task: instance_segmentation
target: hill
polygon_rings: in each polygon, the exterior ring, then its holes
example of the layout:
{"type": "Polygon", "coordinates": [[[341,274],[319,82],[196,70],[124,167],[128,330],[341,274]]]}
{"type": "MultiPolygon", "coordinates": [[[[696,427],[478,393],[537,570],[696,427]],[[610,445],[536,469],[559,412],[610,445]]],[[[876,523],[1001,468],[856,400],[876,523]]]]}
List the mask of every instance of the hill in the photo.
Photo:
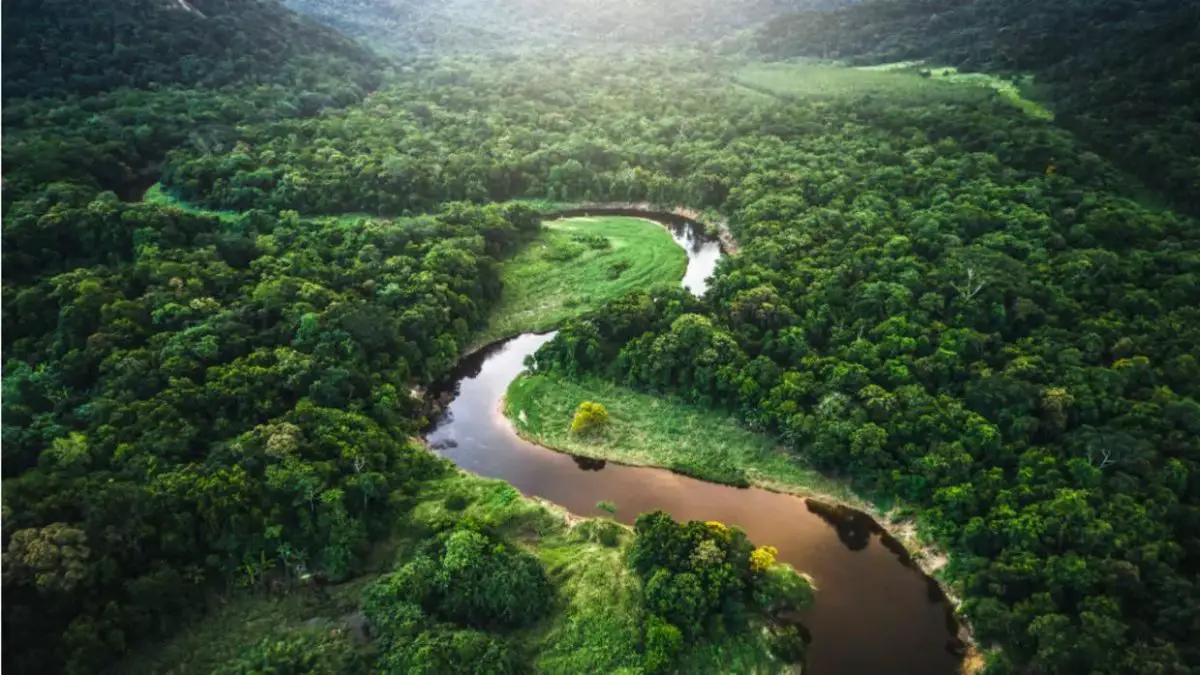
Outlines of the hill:
{"type": "Polygon", "coordinates": [[[1200,208],[1200,103],[1200,4],[1169,0],[1031,3],[1014,0],[894,0],[866,2],[828,13],[801,12],[782,16],[757,29],[751,41],[758,53],[781,60],[798,56],[839,59],[862,65],[923,59],[934,65],[943,64],[1019,77],[1028,72],[1047,88],[1059,121],[1081,135],[1089,144],[1167,195],[1177,205],[1197,214],[1200,208]]]}
{"type": "Polygon", "coordinates": [[[696,43],[702,46],[734,30],[746,28],[786,12],[842,6],[854,0],[748,0],[744,2],[718,2],[714,0],[618,0],[600,3],[587,0],[419,0],[411,1],[400,0],[287,0],[288,6],[351,35],[360,36],[385,53],[399,55],[510,51],[549,47],[568,47],[617,50],[636,45],[652,45],[696,43]]]}

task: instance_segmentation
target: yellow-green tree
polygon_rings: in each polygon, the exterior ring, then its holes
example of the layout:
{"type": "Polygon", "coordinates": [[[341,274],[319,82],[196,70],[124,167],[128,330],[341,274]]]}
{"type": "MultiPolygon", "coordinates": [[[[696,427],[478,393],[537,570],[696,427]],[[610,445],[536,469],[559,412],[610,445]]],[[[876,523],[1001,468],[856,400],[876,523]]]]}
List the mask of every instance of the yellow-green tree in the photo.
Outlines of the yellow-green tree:
{"type": "Polygon", "coordinates": [[[586,401],[580,404],[575,414],[570,427],[570,433],[578,433],[603,426],[608,423],[609,413],[601,403],[586,401]]]}

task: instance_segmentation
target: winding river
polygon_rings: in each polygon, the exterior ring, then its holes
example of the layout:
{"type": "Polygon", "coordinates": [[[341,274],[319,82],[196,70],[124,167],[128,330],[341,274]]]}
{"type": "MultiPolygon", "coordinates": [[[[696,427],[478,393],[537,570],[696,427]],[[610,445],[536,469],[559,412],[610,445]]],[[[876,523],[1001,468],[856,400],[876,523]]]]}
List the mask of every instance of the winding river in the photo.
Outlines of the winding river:
{"type": "MultiPolygon", "coordinates": [[[[815,605],[801,619],[812,637],[805,666],[805,675],[948,675],[958,671],[962,643],[949,605],[939,586],[912,564],[902,547],[865,514],[831,510],[805,499],[758,489],[740,489],[698,480],[660,469],[628,466],[559,453],[519,439],[502,413],[500,403],[510,382],[522,372],[524,358],[554,336],[525,334],[478,351],[462,363],[454,379],[454,397],[426,437],[432,448],[470,472],[507,481],[527,495],[544,498],[582,516],[602,515],[595,504],[602,499],[617,504],[621,521],[629,523],[641,512],[660,508],[680,520],[715,520],[740,526],[755,543],[776,545],[780,558],[812,576],[817,589],[815,605]]],[[[720,247],[679,216],[654,214],[654,219],[665,224],[690,258],[683,284],[695,293],[702,293],[720,255],[720,247]]]]}

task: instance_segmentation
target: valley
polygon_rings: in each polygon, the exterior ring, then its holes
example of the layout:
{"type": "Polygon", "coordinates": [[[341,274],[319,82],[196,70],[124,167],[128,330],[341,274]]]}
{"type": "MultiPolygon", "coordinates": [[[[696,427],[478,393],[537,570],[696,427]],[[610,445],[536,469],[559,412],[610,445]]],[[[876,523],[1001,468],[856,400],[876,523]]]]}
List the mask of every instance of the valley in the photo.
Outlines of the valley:
{"type": "Polygon", "coordinates": [[[204,0],[13,0],[4,21],[3,359],[4,665],[18,673],[423,673],[1185,673],[1200,667],[1196,573],[1200,559],[1200,231],[1192,198],[1196,37],[1188,3],[1075,3],[1032,11],[1013,1],[922,2],[574,3],[204,0]]]}

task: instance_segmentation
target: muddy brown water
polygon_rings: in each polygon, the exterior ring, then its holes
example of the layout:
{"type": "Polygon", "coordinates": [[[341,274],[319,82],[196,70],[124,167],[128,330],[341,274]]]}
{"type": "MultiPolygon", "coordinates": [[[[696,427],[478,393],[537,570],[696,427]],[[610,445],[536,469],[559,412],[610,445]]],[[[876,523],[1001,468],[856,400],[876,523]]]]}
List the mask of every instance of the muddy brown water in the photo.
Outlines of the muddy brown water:
{"type": "MultiPolygon", "coordinates": [[[[453,398],[426,436],[431,447],[470,473],[505,480],[527,495],[544,498],[582,516],[606,515],[595,507],[603,499],[617,504],[619,520],[630,524],[640,513],[661,508],[679,520],[715,520],[741,527],[755,543],[777,546],[780,559],[811,576],[817,589],[815,605],[801,617],[811,639],[805,666],[805,675],[938,675],[958,672],[961,647],[950,606],[938,585],[913,565],[901,546],[867,515],[847,509],[829,509],[805,499],[755,488],[741,489],[682,476],[663,469],[630,466],[562,454],[520,439],[501,412],[501,401],[510,382],[522,372],[525,358],[554,336],[527,334],[483,348],[464,361],[452,381],[453,398]]],[[[702,240],[686,223],[672,228],[677,240],[688,250],[692,292],[701,293],[717,259],[692,255],[716,244],[706,241],[694,246],[686,237],[702,240]]]]}

